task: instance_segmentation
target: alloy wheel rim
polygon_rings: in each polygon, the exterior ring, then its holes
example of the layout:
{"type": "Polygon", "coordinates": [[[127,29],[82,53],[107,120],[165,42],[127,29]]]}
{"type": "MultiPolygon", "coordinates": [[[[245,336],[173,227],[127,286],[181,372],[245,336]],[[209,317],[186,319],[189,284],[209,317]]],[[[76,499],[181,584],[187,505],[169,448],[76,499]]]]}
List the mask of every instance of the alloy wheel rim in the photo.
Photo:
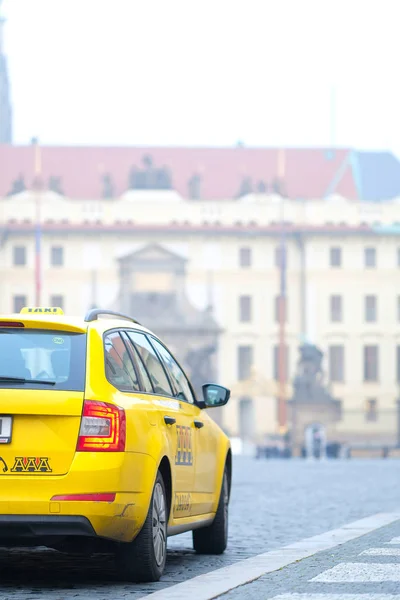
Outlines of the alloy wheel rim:
{"type": "Polygon", "coordinates": [[[160,567],[164,562],[166,550],[166,506],[164,493],[161,485],[158,481],[155,487],[153,496],[152,519],[153,546],[155,559],[158,567],[160,567]]]}

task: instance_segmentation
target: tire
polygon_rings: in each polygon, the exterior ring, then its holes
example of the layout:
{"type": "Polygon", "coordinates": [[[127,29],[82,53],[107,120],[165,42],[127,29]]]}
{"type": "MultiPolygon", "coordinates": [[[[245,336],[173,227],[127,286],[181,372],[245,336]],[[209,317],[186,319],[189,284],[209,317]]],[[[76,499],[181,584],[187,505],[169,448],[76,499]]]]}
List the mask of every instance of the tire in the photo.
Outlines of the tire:
{"type": "Polygon", "coordinates": [[[155,483],[148,513],[144,524],[138,536],[131,543],[121,543],[116,553],[116,567],[122,579],[137,583],[158,581],[162,575],[166,564],[167,544],[168,505],[164,482],[161,473],[158,472],[155,483]]]}
{"type": "Polygon", "coordinates": [[[193,546],[195,551],[199,554],[203,554],[218,555],[223,553],[227,547],[228,537],[228,518],[229,496],[229,488],[227,472],[225,468],[219,501],[216,514],[213,523],[209,526],[193,531],[193,546]]]}

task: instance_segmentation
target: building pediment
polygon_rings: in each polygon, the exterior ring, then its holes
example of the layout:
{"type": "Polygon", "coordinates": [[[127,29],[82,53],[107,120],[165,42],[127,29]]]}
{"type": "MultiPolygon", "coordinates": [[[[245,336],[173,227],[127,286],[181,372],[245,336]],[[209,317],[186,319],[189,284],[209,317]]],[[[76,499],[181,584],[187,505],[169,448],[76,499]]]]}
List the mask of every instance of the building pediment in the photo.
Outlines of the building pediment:
{"type": "Polygon", "coordinates": [[[140,263],[155,264],[159,263],[165,265],[165,263],[182,267],[186,264],[187,259],[175,253],[159,244],[151,244],[117,259],[121,262],[131,264],[133,266],[140,263]]]}
{"type": "MultiPolygon", "coordinates": [[[[66,209],[70,209],[71,204],[64,196],[56,192],[49,190],[45,190],[40,192],[40,200],[42,205],[48,205],[52,206],[56,202],[64,205],[66,209]]],[[[33,190],[28,189],[23,191],[13,194],[6,196],[3,201],[9,203],[14,203],[20,205],[22,203],[31,204],[35,204],[37,195],[33,190]]]]}

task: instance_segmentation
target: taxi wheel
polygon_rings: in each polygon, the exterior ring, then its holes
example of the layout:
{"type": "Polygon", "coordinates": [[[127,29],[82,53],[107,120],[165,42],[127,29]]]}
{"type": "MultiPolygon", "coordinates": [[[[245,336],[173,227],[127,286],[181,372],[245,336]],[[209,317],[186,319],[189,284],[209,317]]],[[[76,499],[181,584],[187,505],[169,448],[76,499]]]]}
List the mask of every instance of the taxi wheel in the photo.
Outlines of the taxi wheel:
{"type": "Polygon", "coordinates": [[[227,471],[225,469],[219,502],[216,514],[213,522],[210,526],[193,531],[193,546],[195,551],[200,554],[208,554],[215,555],[222,554],[225,550],[227,546],[228,536],[228,517],[229,495],[229,488],[227,471]]]}
{"type": "Polygon", "coordinates": [[[158,472],[148,513],[144,524],[139,534],[132,542],[120,545],[116,554],[117,570],[124,579],[135,583],[144,582],[154,582],[159,580],[163,573],[165,567],[167,551],[167,524],[168,518],[167,509],[168,505],[164,482],[161,473],[158,472]]]}

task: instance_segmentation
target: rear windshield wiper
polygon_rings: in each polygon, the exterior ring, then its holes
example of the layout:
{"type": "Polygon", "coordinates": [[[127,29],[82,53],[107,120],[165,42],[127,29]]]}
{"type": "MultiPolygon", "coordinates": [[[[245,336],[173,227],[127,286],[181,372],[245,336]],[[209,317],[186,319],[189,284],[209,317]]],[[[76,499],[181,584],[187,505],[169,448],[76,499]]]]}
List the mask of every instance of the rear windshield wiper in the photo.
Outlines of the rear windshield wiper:
{"type": "Polygon", "coordinates": [[[32,383],[37,384],[52,385],[56,385],[56,381],[43,380],[33,379],[29,379],[7,376],[0,376],[0,382],[5,382],[10,383],[21,384],[32,383]]]}

